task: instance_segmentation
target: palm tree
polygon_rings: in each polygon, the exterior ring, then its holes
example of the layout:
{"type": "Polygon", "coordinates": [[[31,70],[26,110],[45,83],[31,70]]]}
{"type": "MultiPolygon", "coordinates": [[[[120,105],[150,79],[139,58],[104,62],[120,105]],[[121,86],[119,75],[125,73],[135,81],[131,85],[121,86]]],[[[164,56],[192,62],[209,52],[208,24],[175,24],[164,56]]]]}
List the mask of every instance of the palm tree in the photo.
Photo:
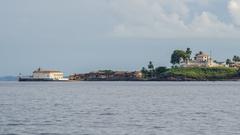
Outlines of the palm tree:
{"type": "Polygon", "coordinates": [[[146,78],[148,75],[148,71],[144,66],[141,70],[141,74],[142,73],[144,78],[146,78]]]}
{"type": "Polygon", "coordinates": [[[229,59],[227,59],[226,62],[227,65],[231,64],[233,62],[229,59]]]}
{"type": "Polygon", "coordinates": [[[150,72],[150,77],[153,78],[154,74],[154,66],[152,62],[153,61],[150,61],[148,67],[148,68],[150,72]]]}
{"type": "Polygon", "coordinates": [[[192,52],[190,48],[187,48],[186,53],[188,61],[189,60],[190,60],[192,52]]]}
{"type": "Polygon", "coordinates": [[[233,61],[235,62],[239,62],[240,61],[240,57],[236,55],[233,57],[233,61]]]}

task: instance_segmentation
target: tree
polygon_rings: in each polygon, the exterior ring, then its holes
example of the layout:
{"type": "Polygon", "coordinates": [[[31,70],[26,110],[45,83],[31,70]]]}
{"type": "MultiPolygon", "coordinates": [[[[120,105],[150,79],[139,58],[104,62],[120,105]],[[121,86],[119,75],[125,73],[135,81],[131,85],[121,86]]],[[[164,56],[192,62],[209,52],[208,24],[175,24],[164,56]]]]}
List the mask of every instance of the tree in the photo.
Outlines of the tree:
{"type": "Polygon", "coordinates": [[[171,62],[173,65],[180,64],[181,60],[182,60],[186,61],[188,57],[188,56],[185,51],[179,50],[175,50],[171,56],[171,62]]]}
{"type": "Polygon", "coordinates": [[[148,71],[144,66],[141,70],[141,74],[142,73],[144,78],[146,78],[148,75],[148,71]]]}
{"type": "Polygon", "coordinates": [[[240,57],[235,55],[233,58],[233,61],[236,62],[240,62],[240,57]]]}
{"type": "Polygon", "coordinates": [[[229,59],[227,59],[226,62],[227,65],[231,64],[233,62],[229,59]]]}
{"type": "Polygon", "coordinates": [[[167,72],[168,71],[167,67],[158,67],[155,69],[155,73],[158,77],[159,76],[163,73],[167,72]]]}
{"type": "Polygon", "coordinates": [[[154,66],[151,60],[148,65],[148,68],[150,73],[150,77],[153,78],[154,74],[154,66]]]}
{"type": "Polygon", "coordinates": [[[154,66],[151,60],[148,65],[148,69],[151,70],[155,69],[154,68],[154,66]]]}
{"type": "Polygon", "coordinates": [[[99,72],[102,72],[106,74],[111,74],[115,72],[111,70],[99,70],[99,72]]]}
{"type": "Polygon", "coordinates": [[[187,48],[186,53],[188,60],[190,60],[192,52],[190,48],[187,48]]]}

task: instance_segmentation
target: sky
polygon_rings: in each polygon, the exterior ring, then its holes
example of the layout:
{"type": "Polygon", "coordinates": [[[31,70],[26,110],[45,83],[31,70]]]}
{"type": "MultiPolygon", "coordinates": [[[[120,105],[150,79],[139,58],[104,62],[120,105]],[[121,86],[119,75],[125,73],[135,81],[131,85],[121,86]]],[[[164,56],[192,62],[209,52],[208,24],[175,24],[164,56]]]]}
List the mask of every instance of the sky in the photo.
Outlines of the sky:
{"type": "Polygon", "coordinates": [[[151,60],[157,66],[170,66],[170,57],[173,50],[178,49],[185,49],[189,47],[196,53],[201,50],[208,53],[212,52],[213,58],[219,61],[223,61],[236,55],[240,55],[240,0],[20,0],[0,0],[0,76],[24,74],[29,75],[35,69],[39,67],[47,69],[55,69],[63,71],[67,74],[80,73],[94,71],[101,69],[126,70],[139,70],[151,60]]]}

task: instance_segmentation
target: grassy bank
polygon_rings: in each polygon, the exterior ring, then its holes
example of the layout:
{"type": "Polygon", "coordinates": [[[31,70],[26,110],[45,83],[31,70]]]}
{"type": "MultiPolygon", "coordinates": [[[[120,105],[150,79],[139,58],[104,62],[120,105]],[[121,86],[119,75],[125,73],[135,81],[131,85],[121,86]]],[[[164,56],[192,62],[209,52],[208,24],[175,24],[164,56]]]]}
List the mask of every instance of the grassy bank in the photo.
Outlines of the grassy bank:
{"type": "Polygon", "coordinates": [[[234,68],[221,67],[207,68],[201,68],[196,67],[192,68],[172,68],[170,69],[166,72],[167,76],[176,77],[181,77],[190,78],[198,80],[213,80],[228,79],[239,76],[238,75],[238,70],[234,68]]]}

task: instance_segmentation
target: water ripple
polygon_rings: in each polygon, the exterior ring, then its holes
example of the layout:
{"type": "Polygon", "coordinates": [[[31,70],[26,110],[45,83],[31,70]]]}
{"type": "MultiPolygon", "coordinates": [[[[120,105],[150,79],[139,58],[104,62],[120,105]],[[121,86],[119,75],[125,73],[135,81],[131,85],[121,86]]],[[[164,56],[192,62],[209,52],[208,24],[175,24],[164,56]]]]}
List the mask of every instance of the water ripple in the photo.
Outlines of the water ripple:
{"type": "Polygon", "coordinates": [[[68,83],[27,83],[1,83],[0,92],[0,135],[159,135],[163,134],[178,135],[236,135],[240,134],[240,97],[240,82],[181,82],[108,82],[90,82],[68,83]]]}

